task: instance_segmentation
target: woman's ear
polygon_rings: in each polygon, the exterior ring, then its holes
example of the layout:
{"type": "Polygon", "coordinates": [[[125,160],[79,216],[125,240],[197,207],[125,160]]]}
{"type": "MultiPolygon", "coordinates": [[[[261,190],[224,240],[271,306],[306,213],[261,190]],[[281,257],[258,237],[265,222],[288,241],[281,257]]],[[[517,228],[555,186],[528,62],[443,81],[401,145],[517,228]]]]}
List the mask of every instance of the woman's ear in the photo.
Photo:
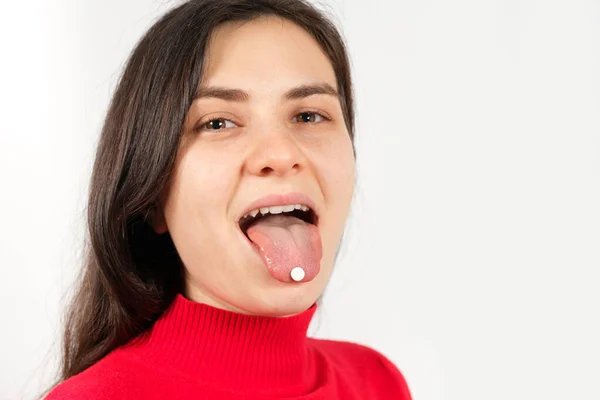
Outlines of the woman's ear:
{"type": "Polygon", "coordinates": [[[159,202],[155,202],[152,207],[148,212],[147,221],[153,229],[157,234],[162,234],[167,233],[168,229],[162,208],[159,202]]]}

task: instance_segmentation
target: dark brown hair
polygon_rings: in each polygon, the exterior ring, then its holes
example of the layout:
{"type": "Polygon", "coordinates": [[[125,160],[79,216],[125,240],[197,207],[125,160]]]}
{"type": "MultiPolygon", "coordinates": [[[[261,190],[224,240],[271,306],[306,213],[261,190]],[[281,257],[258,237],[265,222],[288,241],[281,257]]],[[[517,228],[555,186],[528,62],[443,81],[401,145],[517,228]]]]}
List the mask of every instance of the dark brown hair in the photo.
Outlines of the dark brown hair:
{"type": "Polygon", "coordinates": [[[354,115],[349,61],[344,41],[333,23],[310,4],[301,0],[190,0],[171,10],[157,21],[139,41],[129,57],[109,107],[101,133],[91,179],[87,211],[88,239],[85,244],[85,262],[66,318],[61,369],[58,383],[84,371],[119,346],[128,342],[151,326],[183,288],[183,266],[169,234],[156,235],[147,221],[160,192],[168,185],[179,144],[185,118],[201,79],[207,44],[214,27],[229,21],[245,21],[268,15],[278,16],[296,23],[314,37],[330,60],[335,73],[346,125],[352,140],[354,136],[354,115]]]}

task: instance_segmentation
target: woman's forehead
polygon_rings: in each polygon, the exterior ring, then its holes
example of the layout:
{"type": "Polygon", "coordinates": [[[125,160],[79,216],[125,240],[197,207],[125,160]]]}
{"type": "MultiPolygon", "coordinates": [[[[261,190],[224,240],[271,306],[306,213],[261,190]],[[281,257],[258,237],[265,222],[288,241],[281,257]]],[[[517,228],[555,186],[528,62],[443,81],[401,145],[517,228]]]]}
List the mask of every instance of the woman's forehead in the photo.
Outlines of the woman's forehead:
{"type": "Polygon", "coordinates": [[[279,92],[299,84],[324,83],[336,87],[336,78],[330,60],[313,37],[301,27],[288,20],[277,17],[261,17],[254,20],[243,22],[232,22],[221,25],[213,31],[207,50],[205,68],[202,81],[202,86],[224,86],[240,88],[249,92],[279,92]]]}

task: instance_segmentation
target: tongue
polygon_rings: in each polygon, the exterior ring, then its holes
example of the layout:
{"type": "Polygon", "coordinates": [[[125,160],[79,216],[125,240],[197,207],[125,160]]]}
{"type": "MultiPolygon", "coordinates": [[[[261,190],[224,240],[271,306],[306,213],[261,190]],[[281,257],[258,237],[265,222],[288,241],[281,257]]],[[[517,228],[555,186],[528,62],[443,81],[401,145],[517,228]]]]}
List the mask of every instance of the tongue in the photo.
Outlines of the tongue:
{"type": "Polygon", "coordinates": [[[281,214],[263,217],[247,230],[247,235],[258,249],[268,270],[273,277],[283,282],[292,282],[291,271],[296,267],[300,267],[306,272],[302,282],[311,281],[319,273],[322,251],[321,238],[317,227],[298,218],[281,214]]]}

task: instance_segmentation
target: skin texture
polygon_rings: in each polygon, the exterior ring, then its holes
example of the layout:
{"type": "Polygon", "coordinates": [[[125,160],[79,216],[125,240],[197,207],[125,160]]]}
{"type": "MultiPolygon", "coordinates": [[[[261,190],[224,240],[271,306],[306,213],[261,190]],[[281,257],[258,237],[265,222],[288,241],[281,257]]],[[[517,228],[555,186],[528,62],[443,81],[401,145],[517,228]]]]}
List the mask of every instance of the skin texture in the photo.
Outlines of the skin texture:
{"type": "Polygon", "coordinates": [[[183,129],[183,136],[170,186],[160,195],[158,209],[153,220],[153,228],[158,233],[169,231],[185,266],[186,274],[185,296],[195,301],[246,314],[281,316],[296,314],[309,308],[323,292],[331,274],[335,256],[348,214],[354,187],[355,163],[351,143],[337,95],[317,94],[297,99],[288,99],[283,95],[291,89],[303,85],[328,84],[337,90],[336,78],[330,62],[317,43],[306,31],[289,21],[276,17],[262,17],[251,21],[224,24],[214,31],[209,45],[206,68],[200,87],[217,87],[244,91],[249,95],[246,100],[205,97],[196,99],[190,108],[183,129]],[[319,227],[323,249],[320,272],[313,281],[300,283],[283,283],[273,278],[238,227],[238,221],[251,202],[271,194],[284,194],[292,192],[304,193],[314,201],[319,217],[319,227]],[[219,121],[208,123],[214,117],[219,121]]]}

